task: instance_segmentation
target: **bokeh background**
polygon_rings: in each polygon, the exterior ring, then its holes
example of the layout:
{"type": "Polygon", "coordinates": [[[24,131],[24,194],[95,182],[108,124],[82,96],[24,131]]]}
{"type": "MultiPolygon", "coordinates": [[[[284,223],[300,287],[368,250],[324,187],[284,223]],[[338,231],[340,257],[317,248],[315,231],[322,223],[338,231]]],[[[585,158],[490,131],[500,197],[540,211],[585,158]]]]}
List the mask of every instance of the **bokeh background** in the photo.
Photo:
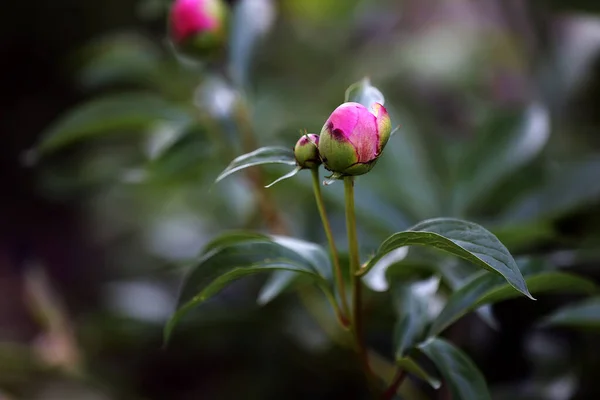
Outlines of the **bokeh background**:
{"type": "MultiPolygon", "coordinates": [[[[331,340],[326,304],[314,292],[287,293],[261,308],[255,298],[267,277],[253,277],[236,283],[181,324],[168,348],[162,348],[162,326],[175,306],[177,290],[189,262],[215,234],[231,229],[267,229],[251,186],[242,173],[213,186],[214,178],[243,147],[231,113],[237,93],[222,76],[177,56],[166,38],[166,0],[44,1],[4,3],[0,17],[1,100],[0,173],[4,187],[0,200],[0,399],[363,399],[364,383],[354,356],[331,340]]],[[[394,124],[402,125],[374,170],[357,181],[360,240],[364,257],[385,237],[428,217],[453,216],[473,220],[492,230],[516,256],[536,257],[552,268],[565,269],[600,280],[600,5],[599,1],[449,0],[230,0],[235,13],[228,58],[232,79],[243,89],[257,145],[293,146],[301,129],[317,133],[330,112],[343,101],[345,88],[366,76],[383,92],[394,124]]],[[[474,359],[487,378],[494,399],[592,400],[600,397],[600,335],[592,329],[537,327],[536,321],[563,306],[580,300],[582,296],[544,295],[534,302],[518,298],[492,307],[500,329],[493,330],[475,314],[465,317],[445,333],[474,359]]],[[[308,172],[269,189],[287,234],[325,244],[312,196],[308,172]]],[[[369,344],[390,360],[394,314],[384,279],[371,276],[367,312],[369,344]]],[[[341,250],[345,251],[341,184],[323,189],[341,250]]],[[[410,399],[450,399],[445,389],[435,392],[413,379],[410,399]]],[[[287,171],[276,166],[261,169],[268,181],[287,171]]],[[[587,328],[599,327],[600,307],[590,312],[587,328]]],[[[461,270],[455,260],[442,258],[431,262],[461,270]]]]}

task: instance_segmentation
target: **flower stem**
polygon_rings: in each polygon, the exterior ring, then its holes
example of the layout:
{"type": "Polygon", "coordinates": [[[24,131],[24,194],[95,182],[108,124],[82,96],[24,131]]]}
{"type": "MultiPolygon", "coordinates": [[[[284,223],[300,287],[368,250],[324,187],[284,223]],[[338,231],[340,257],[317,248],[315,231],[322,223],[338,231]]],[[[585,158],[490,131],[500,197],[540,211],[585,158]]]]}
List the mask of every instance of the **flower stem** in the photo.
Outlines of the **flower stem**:
{"type": "Polygon", "coordinates": [[[338,292],[340,298],[341,306],[340,322],[345,327],[349,327],[349,320],[350,316],[344,280],[339,260],[338,253],[331,228],[326,212],[322,195],[319,173],[318,167],[311,168],[313,189],[317,206],[322,222],[323,227],[327,238],[331,253],[338,292]]]}
{"type": "Polygon", "coordinates": [[[382,396],[382,400],[389,400],[393,399],[402,383],[407,376],[406,371],[399,369],[396,373],[392,382],[382,396]]]}
{"type": "Polygon", "coordinates": [[[360,266],[355,214],[354,195],[354,177],[348,176],[344,178],[345,193],[346,225],[350,259],[350,271],[352,290],[352,331],[354,335],[356,349],[368,379],[371,388],[373,385],[373,376],[369,365],[368,356],[363,337],[362,320],[362,291],[360,278],[355,274],[358,270],[360,266]]]}

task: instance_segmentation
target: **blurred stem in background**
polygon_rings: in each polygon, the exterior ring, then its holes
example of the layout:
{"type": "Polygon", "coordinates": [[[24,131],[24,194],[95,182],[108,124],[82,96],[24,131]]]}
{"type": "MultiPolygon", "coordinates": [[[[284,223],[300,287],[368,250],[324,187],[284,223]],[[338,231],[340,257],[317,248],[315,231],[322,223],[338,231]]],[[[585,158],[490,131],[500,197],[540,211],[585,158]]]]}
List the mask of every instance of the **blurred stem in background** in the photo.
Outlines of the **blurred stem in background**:
{"type": "Polygon", "coordinates": [[[40,357],[46,365],[56,366],[64,370],[68,375],[77,376],[82,376],[84,370],[73,328],[67,313],[43,269],[34,264],[29,270],[26,277],[26,298],[32,314],[44,331],[36,341],[36,346],[40,357]]]}
{"type": "MultiPolygon", "coordinates": [[[[286,225],[277,206],[269,193],[265,187],[264,179],[260,169],[256,168],[247,169],[247,175],[254,189],[263,217],[268,228],[272,233],[284,235],[289,234],[289,230],[286,225]]],[[[234,107],[233,114],[240,136],[243,153],[248,153],[258,148],[258,144],[252,126],[247,103],[240,93],[234,107]]]]}
{"type": "Polygon", "coordinates": [[[398,369],[390,385],[386,390],[382,396],[382,400],[389,400],[393,399],[397,392],[399,387],[407,376],[406,371],[402,370],[403,369],[398,369]]]}
{"type": "Polygon", "coordinates": [[[311,168],[313,188],[318,209],[330,249],[333,262],[334,272],[341,304],[342,313],[340,322],[345,327],[349,327],[349,320],[350,316],[344,280],[341,269],[338,253],[331,228],[326,212],[321,190],[321,186],[319,174],[319,167],[311,168]]]}

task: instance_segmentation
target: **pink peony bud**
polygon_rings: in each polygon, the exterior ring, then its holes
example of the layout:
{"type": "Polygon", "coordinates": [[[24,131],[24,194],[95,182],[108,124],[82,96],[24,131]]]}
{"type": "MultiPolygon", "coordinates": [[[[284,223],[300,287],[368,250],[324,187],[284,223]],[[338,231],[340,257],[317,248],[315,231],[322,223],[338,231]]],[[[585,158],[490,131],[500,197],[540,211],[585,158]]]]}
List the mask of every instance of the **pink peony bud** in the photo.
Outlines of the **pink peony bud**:
{"type": "Polygon", "coordinates": [[[225,22],[227,9],[222,0],[176,0],[172,5],[169,18],[170,32],[171,39],[177,48],[185,54],[194,57],[206,57],[215,53],[215,51],[222,49],[226,38],[226,31],[225,22]]]}
{"type": "Polygon", "coordinates": [[[345,175],[360,175],[370,171],[381,154],[391,134],[391,121],[385,108],[380,103],[374,103],[371,111],[359,103],[348,102],[341,105],[333,111],[323,127],[320,135],[319,152],[325,166],[328,170],[345,175]]]}
{"type": "Polygon", "coordinates": [[[312,168],[317,166],[321,164],[318,148],[319,136],[315,134],[309,134],[301,137],[296,144],[294,148],[294,153],[296,161],[299,167],[304,168],[312,168]]]}

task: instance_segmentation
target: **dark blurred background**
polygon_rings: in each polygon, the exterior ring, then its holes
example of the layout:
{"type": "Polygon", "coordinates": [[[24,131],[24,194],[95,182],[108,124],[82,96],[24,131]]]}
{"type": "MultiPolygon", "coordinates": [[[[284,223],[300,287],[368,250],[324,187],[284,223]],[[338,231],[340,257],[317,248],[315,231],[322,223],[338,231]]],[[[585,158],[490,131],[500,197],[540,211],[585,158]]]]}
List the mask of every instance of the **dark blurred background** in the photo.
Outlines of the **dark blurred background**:
{"type": "MultiPolygon", "coordinates": [[[[211,72],[181,63],[166,41],[166,0],[49,1],[5,2],[0,18],[1,99],[0,174],[4,188],[0,209],[0,399],[362,399],[363,381],[353,356],[330,340],[318,316],[305,312],[306,301],[324,309],[322,298],[300,298],[291,292],[260,308],[254,298],[265,278],[259,277],[237,282],[182,325],[167,350],[162,348],[162,326],[174,306],[184,264],[214,235],[228,229],[265,228],[242,175],[212,188],[211,183],[233,156],[241,153],[230,119],[231,88],[211,72]]],[[[495,232],[515,255],[539,257],[554,268],[567,269],[600,280],[600,3],[596,0],[569,1],[467,0],[444,2],[429,0],[249,0],[243,9],[237,0],[228,1],[239,16],[229,58],[247,95],[259,144],[292,146],[302,128],[317,133],[330,112],[342,101],[345,87],[367,75],[384,94],[394,123],[403,127],[374,171],[360,180],[359,221],[364,256],[388,235],[427,217],[456,216],[477,221],[495,232]]],[[[486,375],[495,399],[599,399],[600,335],[586,330],[536,328],[534,321],[579,297],[547,294],[534,303],[519,299],[498,304],[492,311],[502,327],[495,332],[474,315],[464,318],[446,334],[470,354],[486,375]]],[[[309,176],[302,175],[270,189],[291,234],[325,244],[312,198],[309,176]]],[[[389,356],[393,323],[387,294],[374,277],[368,310],[368,341],[385,357],[389,356]]],[[[341,184],[324,189],[342,250],[344,233],[341,184]]],[[[446,391],[434,392],[413,381],[414,391],[405,398],[448,399],[446,391]]],[[[282,169],[265,168],[267,178],[276,178],[282,169]]]]}

